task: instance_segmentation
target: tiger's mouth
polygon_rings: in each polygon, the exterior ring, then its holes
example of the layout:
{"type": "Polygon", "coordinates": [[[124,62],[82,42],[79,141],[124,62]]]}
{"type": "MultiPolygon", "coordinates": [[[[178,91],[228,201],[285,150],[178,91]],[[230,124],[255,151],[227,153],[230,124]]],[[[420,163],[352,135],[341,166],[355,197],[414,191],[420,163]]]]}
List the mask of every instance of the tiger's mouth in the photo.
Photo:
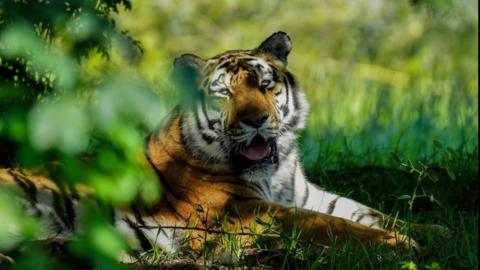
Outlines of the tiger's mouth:
{"type": "Polygon", "coordinates": [[[277,146],[275,139],[265,140],[261,135],[256,135],[249,144],[243,144],[238,147],[232,151],[232,159],[233,167],[238,170],[242,170],[247,169],[254,166],[261,166],[267,164],[274,164],[278,163],[277,146]]]}

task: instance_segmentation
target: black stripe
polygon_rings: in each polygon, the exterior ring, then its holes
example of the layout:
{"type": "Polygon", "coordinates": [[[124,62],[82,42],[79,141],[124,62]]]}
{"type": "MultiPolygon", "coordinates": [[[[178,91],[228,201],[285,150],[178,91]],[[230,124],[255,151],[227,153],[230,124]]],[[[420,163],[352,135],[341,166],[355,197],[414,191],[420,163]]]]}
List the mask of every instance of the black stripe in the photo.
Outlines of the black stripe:
{"type": "Polygon", "coordinates": [[[216,69],[218,70],[219,69],[225,68],[231,64],[231,61],[226,61],[224,62],[219,64],[216,69]]]}
{"type": "Polygon", "coordinates": [[[14,178],[14,180],[22,189],[29,200],[29,202],[32,206],[36,208],[35,204],[38,202],[37,197],[37,189],[35,186],[28,178],[24,177],[20,177],[16,174],[14,173],[10,173],[14,178]]]}
{"type": "Polygon", "coordinates": [[[327,211],[327,214],[332,214],[335,208],[335,206],[337,202],[340,197],[338,197],[336,198],[329,203],[327,211]]]}
{"type": "Polygon", "coordinates": [[[360,217],[356,219],[355,222],[357,222],[357,223],[361,221],[367,214],[362,214],[359,216],[360,217]]]}
{"type": "Polygon", "coordinates": [[[53,204],[53,208],[60,219],[60,220],[66,229],[72,230],[73,226],[70,218],[67,213],[66,206],[66,201],[69,199],[56,192],[52,192],[53,204]]]}
{"type": "Polygon", "coordinates": [[[284,117],[288,115],[289,113],[289,109],[287,104],[284,104],[280,106],[279,109],[283,113],[284,117]]]}
{"type": "Polygon", "coordinates": [[[49,219],[53,224],[53,228],[57,234],[60,234],[64,231],[64,227],[63,223],[59,220],[58,213],[57,215],[55,211],[50,211],[49,214],[49,219]]]}
{"type": "Polygon", "coordinates": [[[68,196],[72,199],[72,203],[73,201],[77,201],[77,203],[80,198],[80,196],[77,190],[73,188],[70,191],[70,195],[68,196]]]}
{"type": "MultiPolygon", "coordinates": [[[[205,152],[198,148],[195,148],[195,150],[193,150],[191,145],[186,139],[185,132],[183,126],[184,120],[185,122],[184,116],[179,117],[180,138],[180,144],[183,145],[186,151],[187,152],[197,157],[197,159],[202,160],[211,160],[215,161],[217,159],[213,159],[208,156],[205,152]]],[[[205,172],[205,170],[201,168],[192,166],[186,162],[173,156],[171,156],[175,161],[186,166],[195,168],[196,170],[200,171],[205,172]]],[[[157,173],[159,173],[158,170],[157,173]]]]}
{"type": "MultiPolygon", "coordinates": [[[[257,184],[255,183],[250,182],[249,184],[248,182],[248,186],[253,190],[258,193],[261,197],[266,197],[266,195],[262,188],[257,184]]],[[[247,187],[247,184],[246,185],[247,187]]]]}
{"type": "Polygon", "coordinates": [[[167,238],[171,238],[165,231],[165,229],[160,227],[160,229],[159,227],[160,231],[165,237],[165,238],[169,239],[167,238]]]}
{"type": "Polygon", "coordinates": [[[201,101],[201,110],[206,120],[207,120],[208,128],[213,130],[213,126],[214,125],[210,126],[210,122],[211,122],[208,116],[206,108],[205,99],[206,98],[202,97],[200,103],[201,101]]]}
{"type": "Polygon", "coordinates": [[[269,195],[270,193],[267,194],[266,192],[258,182],[251,182],[250,185],[252,185],[257,188],[258,188],[259,192],[266,198],[267,198],[271,197],[269,195]]]}
{"type": "MultiPolygon", "coordinates": [[[[33,215],[37,218],[41,218],[43,217],[45,213],[44,213],[38,208],[37,189],[33,183],[24,176],[22,175],[18,175],[11,170],[9,174],[13,176],[13,179],[20,187],[24,193],[26,197],[26,201],[30,204],[30,210],[34,211],[33,215]]],[[[56,220],[52,219],[52,220],[56,222],[56,220]]],[[[53,192],[52,190],[49,191],[53,192]]]]}
{"type": "MultiPolygon", "coordinates": [[[[154,222],[158,225],[159,229],[163,235],[167,238],[169,238],[169,237],[166,232],[165,232],[163,228],[161,228],[161,225],[155,217],[155,214],[151,212],[149,208],[144,208],[144,210],[148,213],[148,217],[145,218],[153,219],[154,222]]],[[[168,204],[172,204],[169,202],[168,200],[168,204]]],[[[177,216],[178,216],[175,212],[174,214],[177,216]]],[[[157,240],[158,238],[158,232],[157,234],[157,240]]],[[[145,226],[145,223],[142,224],[145,226]]],[[[141,221],[143,222],[143,218],[141,221]]]]}
{"type": "Polygon", "coordinates": [[[223,150],[227,149],[227,148],[224,141],[222,140],[220,140],[218,141],[222,149],[223,150]]]}
{"type": "Polygon", "coordinates": [[[269,65],[269,66],[272,71],[272,79],[274,82],[278,82],[279,80],[279,76],[280,78],[279,74],[280,72],[275,66],[269,65]]]}
{"type": "Polygon", "coordinates": [[[296,93],[300,91],[295,91],[292,89],[297,88],[297,85],[295,77],[290,72],[286,72],[285,75],[286,75],[290,86],[291,86],[293,94],[293,100],[294,108],[297,109],[299,108],[298,101],[298,97],[296,93]]]}
{"type": "Polygon", "coordinates": [[[185,132],[183,127],[184,119],[185,116],[183,114],[179,119],[179,123],[178,123],[180,131],[180,144],[184,146],[188,153],[193,153],[189,147],[189,145],[186,140],[185,137],[185,132]]]}
{"type": "Polygon", "coordinates": [[[73,231],[75,228],[75,219],[76,215],[72,199],[64,195],[63,197],[65,209],[65,220],[68,228],[73,231]]]}
{"type": "Polygon", "coordinates": [[[198,106],[194,106],[196,107],[194,111],[193,111],[195,118],[198,131],[199,130],[203,130],[205,128],[200,124],[202,123],[199,117],[198,106]]]}
{"type": "MultiPolygon", "coordinates": [[[[371,211],[368,212],[370,213],[364,213],[359,216],[355,221],[355,222],[359,223],[364,217],[368,216],[372,218],[372,220],[374,220],[372,224],[370,224],[370,226],[374,224],[379,224],[380,220],[381,220],[382,216],[375,212],[371,211]],[[379,220],[375,221],[375,219],[376,218],[379,220]]],[[[352,216],[353,218],[353,215],[352,216]]]]}
{"type": "Polygon", "coordinates": [[[267,188],[268,193],[269,195],[272,194],[271,189],[271,187],[268,181],[269,180],[264,180],[265,185],[267,188]]]}
{"type": "Polygon", "coordinates": [[[122,219],[125,221],[134,232],[136,237],[140,243],[141,248],[145,251],[151,250],[152,248],[152,246],[150,242],[144,234],[140,228],[138,228],[134,222],[127,218],[122,219]]]}
{"type": "MultiPolygon", "coordinates": [[[[206,105],[205,101],[206,102],[204,97],[203,96],[200,102],[201,102],[201,112],[202,112],[204,116],[207,121],[207,123],[208,129],[209,129],[213,131],[214,129],[214,124],[216,123],[220,123],[220,120],[218,119],[209,119],[207,112],[206,105]]],[[[196,106],[195,111],[198,111],[198,109],[196,106]]]]}
{"type": "Polygon", "coordinates": [[[210,82],[209,79],[210,78],[205,78],[200,84],[200,85],[202,89],[206,89],[210,90],[208,87],[210,82]]]}
{"type": "Polygon", "coordinates": [[[140,212],[135,203],[133,203],[131,207],[132,211],[133,211],[136,222],[143,226],[145,226],[146,225],[142,217],[140,212]]]}
{"type": "Polygon", "coordinates": [[[296,115],[293,115],[289,122],[286,122],[288,123],[284,126],[289,130],[293,129],[294,128],[298,125],[298,123],[300,120],[300,118],[298,114],[294,114],[296,115]]]}
{"type": "Polygon", "coordinates": [[[270,185],[269,184],[268,180],[261,180],[261,181],[263,184],[264,185],[260,186],[259,187],[260,181],[258,181],[251,183],[257,185],[262,191],[266,191],[261,187],[264,186],[265,186],[266,190],[267,193],[263,192],[264,193],[266,197],[270,197],[271,193],[272,194],[270,185]]]}
{"type": "Polygon", "coordinates": [[[259,59],[252,57],[247,57],[249,56],[245,57],[240,57],[239,59],[246,61],[256,61],[259,59]]]}
{"type": "Polygon", "coordinates": [[[288,105],[290,101],[290,90],[291,92],[290,84],[285,80],[285,76],[284,79],[284,83],[286,90],[286,111],[285,116],[287,115],[289,111],[288,106],[288,105]]]}
{"type": "Polygon", "coordinates": [[[212,144],[215,139],[216,138],[209,135],[204,133],[203,131],[204,127],[201,125],[201,121],[199,118],[198,113],[198,109],[197,109],[192,113],[194,113],[197,129],[198,129],[200,134],[202,138],[207,144],[212,144]]]}
{"type": "MultiPolygon", "coordinates": [[[[292,74],[291,73],[287,73],[288,78],[289,76],[289,81],[291,82],[292,94],[293,99],[292,97],[295,112],[301,110],[300,106],[301,106],[298,95],[300,94],[300,91],[295,91],[296,87],[297,89],[296,81],[292,74]]],[[[293,128],[297,126],[299,121],[300,121],[300,117],[298,113],[296,113],[292,118],[287,125],[291,128],[293,128]]]]}

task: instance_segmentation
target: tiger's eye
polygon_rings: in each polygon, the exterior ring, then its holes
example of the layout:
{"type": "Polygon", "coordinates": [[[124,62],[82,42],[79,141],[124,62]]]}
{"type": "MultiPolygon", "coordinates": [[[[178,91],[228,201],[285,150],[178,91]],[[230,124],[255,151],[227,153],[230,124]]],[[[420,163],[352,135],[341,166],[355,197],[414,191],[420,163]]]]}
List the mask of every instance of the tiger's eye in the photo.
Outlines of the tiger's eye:
{"type": "Polygon", "coordinates": [[[227,89],[223,89],[218,92],[219,93],[223,95],[230,96],[230,91],[227,89]]]}

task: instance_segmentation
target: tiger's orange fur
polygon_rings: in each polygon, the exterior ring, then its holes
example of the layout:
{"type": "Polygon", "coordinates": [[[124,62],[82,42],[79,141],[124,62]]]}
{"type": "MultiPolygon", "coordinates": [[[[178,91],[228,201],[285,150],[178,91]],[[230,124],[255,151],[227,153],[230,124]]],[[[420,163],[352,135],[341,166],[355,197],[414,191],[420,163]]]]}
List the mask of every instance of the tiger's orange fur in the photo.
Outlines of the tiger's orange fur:
{"type": "MultiPolygon", "coordinates": [[[[229,168],[222,166],[216,167],[206,166],[192,157],[184,148],[180,138],[179,116],[173,119],[170,129],[163,132],[151,135],[148,142],[149,159],[155,170],[159,173],[164,189],[164,193],[155,213],[159,219],[170,220],[171,226],[186,227],[194,227],[200,229],[197,233],[201,235],[218,220],[226,215],[235,222],[228,224],[227,232],[239,233],[247,231],[254,226],[259,232],[263,231],[262,225],[258,224],[257,219],[270,220],[273,214],[274,218],[280,222],[283,231],[292,231],[296,225],[301,232],[301,238],[305,240],[311,240],[315,243],[328,246],[332,244],[329,234],[329,229],[337,238],[337,243],[342,246],[348,238],[355,242],[367,244],[382,243],[393,246],[397,245],[406,246],[414,243],[407,236],[368,227],[345,219],[307,210],[285,207],[274,203],[253,199],[256,195],[235,181],[235,176],[229,168]],[[202,207],[202,211],[198,211],[198,207],[202,207]],[[208,211],[208,217],[204,216],[208,211]],[[208,221],[205,225],[204,220],[208,221]]],[[[202,237],[199,237],[189,244],[195,249],[202,249],[202,237]]]]}

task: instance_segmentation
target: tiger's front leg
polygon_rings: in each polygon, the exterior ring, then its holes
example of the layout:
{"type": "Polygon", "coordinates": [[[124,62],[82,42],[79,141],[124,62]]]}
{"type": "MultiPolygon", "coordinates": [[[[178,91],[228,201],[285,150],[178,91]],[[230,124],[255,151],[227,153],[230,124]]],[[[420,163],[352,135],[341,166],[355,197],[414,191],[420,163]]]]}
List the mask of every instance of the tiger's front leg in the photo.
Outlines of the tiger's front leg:
{"type": "Polygon", "coordinates": [[[300,236],[300,240],[312,241],[317,244],[321,245],[330,246],[334,244],[340,247],[348,243],[353,244],[362,244],[369,245],[377,243],[393,246],[408,247],[412,246],[416,248],[417,244],[407,236],[379,229],[373,228],[339,217],[304,209],[300,209],[293,207],[287,207],[277,204],[264,201],[250,201],[242,203],[238,202],[227,211],[237,214],[229,217],[234,221],[229,226],[228,230],[234,232],[244,232],[247,228],[256,227],[258,232],[264,229],[258,222],[259,218],[267,224],[274,222],[278,222],[282,231],[288,232],[296,229],[301,231],[300,236]],[[272,217],[276,220],[272,221],[272,217]]]}
{"type": "Polygon", "coordinates": [[[300,208],[334,216],[339,217],[373,228],[379,229],[383,228],[383,224],[385,215],[379,211],[348,198],[340,196],[336,194],[325,191],[307,180],[301,168],[301,164],[297,164],[294,174],[295,179],[294,182],[294,196],[293,205],[300,208]]]}
{"type": "MultiPolygon", "coordinates": [[[[338,217],[344,218],[371,228],[382,229],[393,231],[397,231],[401,229],[408,223],[404,220],[393,218],[377,210],[348,198],[332,193],[326,191],[309,182],[304,175],[302,171],[297,171],[295,181],[296,192],[295,197],[295,205],[302,208],[338,217]]],[[[413,232],[422,233],[430,232],[446,238],[450,237],[452,233],[448,228],[435,224],[409,224],[408,226],[413,232]]]]}

